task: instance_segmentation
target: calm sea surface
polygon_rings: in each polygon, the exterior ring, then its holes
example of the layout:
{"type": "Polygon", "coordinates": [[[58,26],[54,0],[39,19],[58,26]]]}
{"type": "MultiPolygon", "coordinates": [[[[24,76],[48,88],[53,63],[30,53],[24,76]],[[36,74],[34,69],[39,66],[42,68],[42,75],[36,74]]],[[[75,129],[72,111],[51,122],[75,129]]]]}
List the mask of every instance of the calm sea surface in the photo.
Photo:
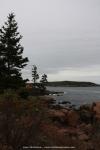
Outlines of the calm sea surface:
{"type": "Polygon", "coordinates": [[[100,87],[47,87],[47,89],[51,91],[64,92],[64,94],[53,95],[53,96],[56,100],[57,105],[58,103],[63,101],[67,101],[71,102],[71,104],[78,106],[82,105],[83,104],[92,104],[90,103],[100,101],[100,87]]]}

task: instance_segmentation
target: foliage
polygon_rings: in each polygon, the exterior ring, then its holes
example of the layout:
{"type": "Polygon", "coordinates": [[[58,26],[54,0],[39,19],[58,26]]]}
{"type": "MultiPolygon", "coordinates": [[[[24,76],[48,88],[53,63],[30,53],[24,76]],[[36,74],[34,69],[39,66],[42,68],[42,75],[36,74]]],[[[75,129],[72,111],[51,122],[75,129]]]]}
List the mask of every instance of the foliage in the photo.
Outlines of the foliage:
{"type": "MultiPolygon", "coordinates": [[[[23,146],[56,146],[67,146],[74,146],[78,150],[83,150],[83,146],[85,150],[89,149],[86,142],[79,140],[77,136],[74,135],[78,133],[78,128],[65,126],[65,128],[59,124],[57,125],[54,123],[52,121],[49,114],[50,109],[48,104],[51,100],[49,98],[41,96],[42,97],[37,97],[29,96],[27,101],[23,99],[18,95],[16,91],[12,90],[6,90],[4,94],[0,95],[0,149],[3,150],[16,150],[23,149],[23,146]]],[[[98,128],[96,123],[94,127],[93,128],[95,136],[92,137],[93,143],[92,145],[95,144],[96,149],[99,150],[100,148],[97,148],[99,143],[100,146],[100,137],[99,133],[100,129],[100,125],[98,122],[98,128]]],[[[90,133],[93,130],[86,127],[91,123],[88,124],[84,126],[89,130],[90,133]]],[[[83,125],[85,124],[83,124],[80,129],[84,130],[83,125]]]]}
{"type": "Polygon", "coordinates": [[[45,74],[43,74],[41,79],[40,82],[44,84],[48,82],[47,77],[47,75],[45,74]]]}
{"type": "Polygon", "coordinates": [[[79,109],[80,119],[81,121],[87,123],[87,124],[90,123],[92,124],[94,121],[94,115],[93,111],[92,111],[90,106],[86,105],[82,105],[79,109]]]}
{"type": "Polygon", "coordinates": [[[21,98],[26,99],[28,98],[30,94],[29,90],[23,87],[18,90],[18,94],[21,98]]]}
{"type": "Polygon", "coordinates": [[[32,71],[32,80],[34,84],[34,87],[36,82],[39,78],[39,74],[37,72],[37,68],[34,64],[33,66],[32,71]]]}
{"type": "Polygon", "coordinates": [[[40,101],[36,97],[34,98],[30,97],[28,101],[25,101],[18,96],[15,92],[11,90],[7,90],[4,94],[0,95],[0,149],[2,149],[3,150],[6,145],[7,149],[7,150],[11,148],[11,150],[17,150],[22,149],[23,146],[28,145],[35,145],[35,143],[38,143],[37,137],[39,136],[40,126],[41,119],[43,115],[41,105],[39,106],[40,101]]]}
{"type": "Polygon", "coordinates": [[[17,30],[18,30],[18,26],[16,21],[15,20],[15,16],[12,12],[11,14],[9,14],[7,22],[5,22],[5,26],[3,26],[0,30],[0,88],[18,88],[18,87],[23,85],[26,82],[22,79],[21,74],[21,69],[25,67],[27,65],[28,59],[27,57],[23,58],[22,56],[23,52],[23,48],[20,43],[20,41],[22,38],[22,37],[17,30]]]}

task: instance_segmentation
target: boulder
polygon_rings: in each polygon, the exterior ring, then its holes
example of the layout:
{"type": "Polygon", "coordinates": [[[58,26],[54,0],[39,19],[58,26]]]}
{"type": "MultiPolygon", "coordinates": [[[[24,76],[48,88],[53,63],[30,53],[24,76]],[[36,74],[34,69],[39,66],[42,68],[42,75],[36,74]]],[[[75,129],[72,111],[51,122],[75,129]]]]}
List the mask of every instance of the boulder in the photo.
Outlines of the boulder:
{"type": "Polygon", "coordinates": [[[79,140],[85,141],[89,140],[89,136],[83,132],[81,131],[82,132],[78,132],[78,136],[79,140]]]}
{"type": "Polygon", "coordinates": [[[79,116],[77,112],[73,110],[70,110],[67,115],[66,118],[67,122],[69,126],[77,126],[79,121],[79,116]]]}
{"type": "Polygon", "coordinates": [[[63,123],[67,126],[69,126],[76,127],[78,124],[79,120],[79,116],[77,112],[73,110],[63,109],[58,110],[52,109],[51,108],[48,112],[50,117],[51,117],[53,121],[57,121],[61,123],[63,123]]]}
{"type": "Polygon", "coordinates": [[[64,113],[60,110],[49,110],[49,116],[51,117],[53,121],[57,121],[61,123],[64,123],[66,121],[66,117],[64,113]]]}
{"type": "Polygon", "coordinates": [[[83,132],[89,136],[91,136],[91,135],[93,132],[93,128],[91,124],[87,124],[84,123],[80,124],[78,130],[79,128],[78,134],[80,134],[80,130],[83,134],[83,132]]]}
{"type": "Polygon", "coordinates": [[[61,109],[61,110],[66,116],[68,114],[69,110],[67,109],[61,109]]]}
{"type": "Polygon", "coordinates": [[[95,116],[97,120],[100,120],[100,102],[96,102],[92,109],[93,109],[93,112],[95,112],[95,116]]]}
{"type": "Polygon", "coordinates": [[[89,139],[88,135],[84,134],[80,134],[82,135],[79,135],[79,140],[85,141],[89,140],[89,139]]]}
{"type": "Polygon", "coordinates": [[[67,101],[61,101],[63,102],[59,102],[59,104],[71,104],[71,102],[67,101]]]}

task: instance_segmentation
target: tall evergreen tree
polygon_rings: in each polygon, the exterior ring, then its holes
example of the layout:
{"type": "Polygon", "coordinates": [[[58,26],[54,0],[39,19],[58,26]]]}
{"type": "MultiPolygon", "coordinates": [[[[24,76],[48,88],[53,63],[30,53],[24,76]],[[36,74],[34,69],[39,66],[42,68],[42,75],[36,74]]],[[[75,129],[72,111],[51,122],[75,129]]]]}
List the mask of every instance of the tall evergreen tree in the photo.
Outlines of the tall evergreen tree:
{"type": "Polygon", "coordinates": [[[18,26],[16,21],[15,20],[15,16],[12,12],[11,14],[9,14],[7,22],[5,22],[5,24],[0,30],[0,88],[17,88],[21,86],[25,83],[25,80],[22,79],[21,73],[21,69],[25,67],[27,65],[28,59],[27,57],[23,58],[22,53],[23,55],[23,48],[20,43],[20,41],[22,38],[22,37],[18,31],[18,26]]]}

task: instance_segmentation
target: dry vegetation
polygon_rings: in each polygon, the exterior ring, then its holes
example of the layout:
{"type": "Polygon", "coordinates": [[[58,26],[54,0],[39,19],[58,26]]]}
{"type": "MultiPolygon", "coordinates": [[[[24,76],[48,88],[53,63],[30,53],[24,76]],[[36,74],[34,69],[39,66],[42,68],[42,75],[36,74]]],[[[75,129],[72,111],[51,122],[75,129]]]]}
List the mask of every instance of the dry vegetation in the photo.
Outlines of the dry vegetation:
{"type": "Polygon", "coordinates": [[[18,150],[23,149],[23,146],[74,146],[76,150],[99,150],[100,146],[100,140],[99,142],[100,134],[99,136],[100,132],[99,124],[94,124],[89,132],[91,132],[91,138],[79,139],[77,136],[77,131],[78,133],[77,127],[69,126],[66,121],[64,124],[57,120],[54,121],[48,112],[49,110],[51,111],[49,104],[51,100],[50,98],[38,97],[32,97],[30,96],[26,99],[21,98],[18,94],[9,90],[9,91],[4,92],[6,93],[0,95],[0,150],[18,150]]]}

